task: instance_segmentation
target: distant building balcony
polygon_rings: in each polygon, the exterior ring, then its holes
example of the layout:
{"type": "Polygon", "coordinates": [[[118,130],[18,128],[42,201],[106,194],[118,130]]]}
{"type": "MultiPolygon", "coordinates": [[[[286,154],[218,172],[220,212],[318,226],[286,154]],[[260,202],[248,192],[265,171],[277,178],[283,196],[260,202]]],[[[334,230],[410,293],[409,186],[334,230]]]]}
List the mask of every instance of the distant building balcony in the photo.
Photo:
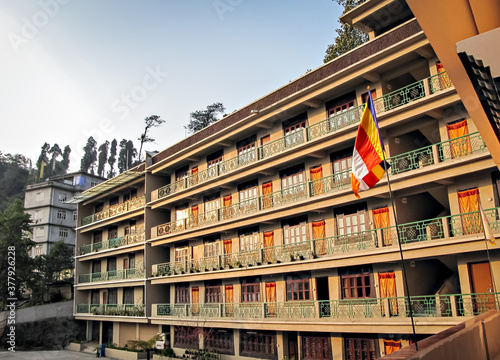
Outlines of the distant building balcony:
{"type": "Polygon", "coordinates": [[[128,245],[139,243],[143,243],[145,240],[145,234],[144,230],[138,230],[138,231],[116,238],[99,242],[84,245],[79,248],[78,255],[83,255],[99,251],[122,247],[128,245]]]}
{"type": "MultiPolygon", "coordinates": [[[[152,192],[152,200],[162,199],[186,189],[236,171],[250,164],[255,163],[292,149],[297,146],[338,131],[352,125],[359,124],[365,105],[363,104],[332,116],[320,122],[271,142],[255,148],[254,152],[248,152],[227,160],[207,169],[188,176],[180,180],[162,187],[152,192]]],[[[387,94],[374,100],[375,109],[378,116],[395,109],[406,105],[416,100],[435,94],[453,86],[447,74],[445,72],[426,78],[387,94]]]]}
{"type": "Polygon", "coordinates": [[[113,205],[106,209],[102,211],[85,217],[81,219],[80,226],[85,226],[96,222],[115,217],[119,215],[125,214],[134,210],[144,207],[145,203],[145,196],[141,196],[124,202],[120,204],[113,205]]]}
{"type": "Polygon", "coordinates": [[[99,282],[109,282],[126,280],[139,279],[144,278],[145,272],[143,268],[132,269],[112,270],[104,272],[99,272],[79,275],[78,280],[78,284],[90,283],[99,282]]]}
{"type": "Polygon", "coordinates": [[[304,301],[240,303],[211,303],[189,304],[152,304],[152,318],[162,318],[171,319],[175,317],[180,320],[192,318],[203,319],[216,319],[223,318],[247,320],[252,319],[268,319],[272,321],[276,319],[292,320],[326,319],[323,321],[340,322],[355,319],[373,319],[410,318],[410,304],[413,311],[413,316],[420,318],[446,318],[469,317],[481,314],[490,310],[500,308],[500,293],[486,293],[482,294],[458,294],[411,296],[409,303],[407,297],[382,298],[366,298],[343,300],[304,301]]]}
{"type": "MultiPolygon", "coordinates": [[[[324,177],[320,179],[301,184],[224,207],[195,215],[191,215],[184,219],[162,224],[151,228],[151,239],[182,231],[241,217],[251,214],[257,214],[262,211],[298,203],[306,199],[332,193],[351,188],[351,170],[349,170],[324,177]]],[[[450,163],[458,159],[481,153],[489,152],[478,132],[427,146],[408,152],[390,157],[386,160],[391,164],[388,175],[392,176],[418,170],[439,164],[450,163]]]]}
{"type": "Polygon", "coordinates": [[[118,316],[141,317],[145,317],[144,305],[126,304],[78,304],[76,310],[76,315],[85,315],[118,316]]]}
{"type": "MultiPolygon", "coordinates": [[[[183,261],[177,261],[152,265],[152,278],[156,278],[191,273],[217,271],[226,269],[255,267],[278,263],[285,263],[310,259],[334,257],[359,252],[375,251],[398,246],[398,233],[402,245],[440,240],[453,242],[462,239],[484,237],[483,229],[480,212],[472,212],[429,219],[408,223],[393,226],[344,235],[339,235],[296,243],[259,248],[248,251],[234,252],[212,256],[196,258],[189,257],[183,261]]],[[[493,231],[497,236],[500,232],[500,207],[484,210],[493,231]]],[[[218,249],[224,249],[222,242],[218,249]]]]}

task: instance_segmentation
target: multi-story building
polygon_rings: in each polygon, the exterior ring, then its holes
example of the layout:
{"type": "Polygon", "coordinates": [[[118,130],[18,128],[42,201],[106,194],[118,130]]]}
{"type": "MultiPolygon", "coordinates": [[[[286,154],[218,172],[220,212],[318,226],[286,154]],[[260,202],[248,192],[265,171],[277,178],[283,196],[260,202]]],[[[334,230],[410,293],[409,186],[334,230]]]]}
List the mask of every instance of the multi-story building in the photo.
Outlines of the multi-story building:
{"type": "Polygon", "coordinates": [[[412,312],[417,339],[436,333],[498,305],[499,251],[493,246],[488,252],[479,211],[480,203],[494,231],[499,227],[499,174],[489,152],[447,74],[404,0],[367,0],[341,17],[369,34],[370,41],[291,82],[148,159],[145,163],[74,198],[79,204],[77,238],[75,317],[88,322],[89,337],[122,345],[131,338],[147,339],[161,331],[178,356],[188,348],[215,350],[225,359],[373,359],[408,344],[412,338],[412,312]],[[367,92],[371,92],[388,158],[391,196],[386,178],[356,199],[351,190],[350,172],[353,147],[367,92]],[[402,249],[408,284],[405,288],[399,241],[402,249]]]}
{"type": "Polygon", "coordinates": [[[62,239],[67,245],[75,246],[75,230],[77,218],[77,206],[74,204],[67,204],[66,201],[86,190],[104,181],[104,178],[86,173],[77,172],[68,174],[53,176],[42,182],[31,184],[26,187],[24,207],[26,212],[31,215],[32,223],[30,226],[32,239],[35,243],[30,255],[33,257],[38,255],[47,254],[50,249],[51,244],[62,239]]]}

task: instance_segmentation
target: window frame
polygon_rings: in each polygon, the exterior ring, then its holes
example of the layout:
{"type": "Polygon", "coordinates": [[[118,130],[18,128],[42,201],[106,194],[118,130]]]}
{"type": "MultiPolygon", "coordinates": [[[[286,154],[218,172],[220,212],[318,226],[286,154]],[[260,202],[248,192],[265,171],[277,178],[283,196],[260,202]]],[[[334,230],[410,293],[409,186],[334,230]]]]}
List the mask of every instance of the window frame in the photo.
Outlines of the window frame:
{"type": "Polygon", "coordinates": [[[255,279],[244,279],[241,283],[241,303],[250,303],[261,302],[261,285],[262,283],[260,279],[253,278],[255,279]]]}
{"type": "Polygon", "coordinates": [[[371,267],[357,267],[355,268],[346,269],[340,272],[341,290],[341,299],[368,299],[375,298],[374,283],[373,272],[371,267]],[[360,283],[358,283],[358,279],[360,279],[360,283]],[[367,291],[367,290],[369,290],[369,295],[367,291]],[[361,291],[361,297],[360,294],[360,289],[361,291]]]}

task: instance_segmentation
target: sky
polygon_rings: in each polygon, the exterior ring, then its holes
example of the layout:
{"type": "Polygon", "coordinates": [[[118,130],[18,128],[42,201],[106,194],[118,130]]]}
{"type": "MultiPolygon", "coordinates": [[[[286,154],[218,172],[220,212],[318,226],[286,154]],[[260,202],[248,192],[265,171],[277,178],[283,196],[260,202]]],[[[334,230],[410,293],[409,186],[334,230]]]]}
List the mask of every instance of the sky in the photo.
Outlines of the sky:
{"type": "Polygon", "coordinates": [[[106,141],[131,139],[138,149],[140,144],[137,139],[144,130],[144,118],[156,114],[166,121],[161,127],[153,129],[149,135],[157,141],[146,145],[145,150],[162,150],[185,138],[190,113],[216,102],[223,102],[227,114],[240,108],[322,64],[325,50],[333,41],[341,12],[340,6],[330,0],[0,0],[0,119],[2,126],[0,133],[0,152],[26,155],[35,163],[45,142],[72,147],[70,171],[78,171],[86,140],[91,136],[100,144],[106,141]]]}

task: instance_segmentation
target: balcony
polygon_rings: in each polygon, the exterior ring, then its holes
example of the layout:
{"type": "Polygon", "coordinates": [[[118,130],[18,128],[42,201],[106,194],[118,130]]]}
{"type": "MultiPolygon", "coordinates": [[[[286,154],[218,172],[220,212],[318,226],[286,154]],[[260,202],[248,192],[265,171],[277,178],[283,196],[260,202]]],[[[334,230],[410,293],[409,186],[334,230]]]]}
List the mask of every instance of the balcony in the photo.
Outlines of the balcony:
{"type": "Polygon", "coordinates": [[[118,215],[125,214],[134,210],[144,207],[145,203],[145,196],[141,196],[127,201],[120,204],[113,205],[106,209],[102,211],[85,217],[81,219],[81,226],[85,226],[99,221],[114,217],[118,215]]]}
{"type": "Polygon", "coordinates": [[[135,268],[131,269],[113,270],[103,272],[99,272],[79,275],[78,280],[78,284],[98,282],[118,281],[123,280],[139,279],[144,278],[145,274],[145,269],[135,268]]]}
{"type": "MultiPolygon", "coordinates": [[[[306,199],[351,188],[351,169],[343,172],[338,173],[281,190],[239,203],[233,204],[226,207],[195,215],[191,215],[184,219],[152,227],[151,239],[170,234],[244,216],[265,210],[277,208],[299,202],[306,199]]],[[[391,164],[388,175],[395,175],[420,169],[437,164],[447,163],[479,153],[484,153],[488,151],[479,133],[475,133],[445,141],[391,157],[386,160],[391,164]]]]}
{"type": "MultiPolygon", "coordinates": [[[[338,131],[349,126],[359,124],[365,105],[363,104],[332,116],[318,123],[312,125],[300,131],[290,134],[267,144],[255,148],[254,152],[246,153],[222,162],[214,166],[162,187],[152,192],[152,200],[162,199],[186,189],[236,171],[250,164],[262,161],[292,149],[297,146],[338,131]]],[[[441,73],[424,79],[387,94],[374,100],[374,106],[379,117],[384,113],[405,105],[415,100],[430,96],[453,86],[447,74],[441,73]]]]}
{"type": "Polygon", "coordinates": [[[139,243],[143,243],[145,240],[145,234],[144,230],[140,230],[135,232],[121,237],[94,243],[84,245],[79,248],[78,255],[83,255],[91,253],[100,251],[101,250],[105,250],[122,247],[128,245],[139,243]]]}
{"type": "MultiPolygon", "coordinates": [[[[470,237],[484,237],[482,222],[479,212],[467,213],[417,221],[398,225],[397,231],[395,226],[344,235],[340,235],[290,244],[285,244],[261,248],[249,251],[244,251],[199,258],[193,258],[189,257],[184,261],[156,264],[152,266],[152,278],[202,272],[216,271],[235,268],[246,268],[278,263],[286,263],[316,258],[326,258],[366,251],[374,251],[398,246],[398,231],[400,241],[403,245],[437,240],[454,241],[470,237]]],[[[484,210],[493,231],[497,235],[500,231],[500,207],[484,210]]],[[[223,249],[223,243],[218,247],[223,249]]]]}
{"type": "Polygon", "coordinates": [[[371,298],[340,300],[308,301],[297,301],[262,303],[215,303],[193,304],[152,304],[152,317],[171,319],[175,317],[179,319],[194,318],[202,319],[217,318],[226,318],[247,320],[252,319],[269,320],[281,319],[296,320],[322,319],[327,322],[344,321],[350,321],[354,319],[375,319],[410,318],[410,304],[413,311],[413,316],[420,318],[446,318],[469,317],[481,314],[493,309],[500,309],[500,293],[487,293],[483,294],[463,294],[412,296],[409,303],[407,297],[387,298],[371,298]]]}
{"type": "Polygon", "coordinates": [[[85,315],[91,315],[114,316],[124,316],[143,317],[145,316],[144,305],[124,304],[77,304],[76,314],[85,315]]]}

